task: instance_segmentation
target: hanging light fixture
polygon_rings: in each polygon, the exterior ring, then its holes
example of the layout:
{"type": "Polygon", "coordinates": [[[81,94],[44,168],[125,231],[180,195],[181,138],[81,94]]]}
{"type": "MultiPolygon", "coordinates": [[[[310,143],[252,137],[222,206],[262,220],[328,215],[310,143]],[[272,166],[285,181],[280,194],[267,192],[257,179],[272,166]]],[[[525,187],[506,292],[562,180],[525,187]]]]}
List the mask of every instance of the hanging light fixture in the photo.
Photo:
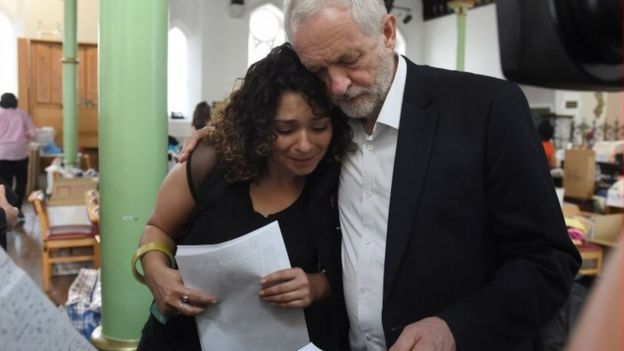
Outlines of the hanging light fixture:
{"type": "Polygon", "coordinates": [[[231,17],[235,18],[239,18],[243,16],[245,9],[245,7],[244,0],[231,0],[230,2],[229,13],[231,17]]]}

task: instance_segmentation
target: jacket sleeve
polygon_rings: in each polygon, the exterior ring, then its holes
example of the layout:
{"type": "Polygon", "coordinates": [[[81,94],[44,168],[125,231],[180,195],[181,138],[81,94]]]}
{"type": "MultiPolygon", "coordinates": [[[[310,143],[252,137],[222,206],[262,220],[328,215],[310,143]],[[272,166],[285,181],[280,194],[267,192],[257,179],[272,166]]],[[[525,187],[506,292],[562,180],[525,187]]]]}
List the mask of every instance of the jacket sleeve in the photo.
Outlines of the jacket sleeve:
{"type": "Polygon", "coordinates": [[[521,340],[529,340],[547,322],[566,301],[575,275],[580,265],[580,256],[568,237],[554,188],[524,95],[516,85],[510,83],[503,86],[491,102],[487,124],[487,135],[485,161],[485,187],[489,225],[489,233],[497,244],[501,259],[492,280],[479,291],[442,311],[439,316],[447,322],[455,338],[458,350],[479,350],[488,345],[487,349],[507,349],[521,340]]]}

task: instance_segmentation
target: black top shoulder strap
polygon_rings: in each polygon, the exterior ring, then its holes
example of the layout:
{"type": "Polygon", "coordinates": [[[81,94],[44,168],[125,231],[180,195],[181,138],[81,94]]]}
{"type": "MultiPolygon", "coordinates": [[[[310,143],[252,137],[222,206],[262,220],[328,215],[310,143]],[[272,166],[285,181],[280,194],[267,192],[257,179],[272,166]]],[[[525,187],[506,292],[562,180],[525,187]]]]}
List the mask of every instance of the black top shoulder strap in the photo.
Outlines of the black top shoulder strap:
{"type": "Polygon", "coordinates": [[[202,140],[197,147],[189,157],[186,164],[187,170],[187,180],[189,188],[195,202],[195,207],[191,216],[190,224],[193,219],[210,208],[217,200],[220,194],[222,194],[226,185],[223,172],[218,165],[218,159],[216,151],[207,141],[202,140]]]}

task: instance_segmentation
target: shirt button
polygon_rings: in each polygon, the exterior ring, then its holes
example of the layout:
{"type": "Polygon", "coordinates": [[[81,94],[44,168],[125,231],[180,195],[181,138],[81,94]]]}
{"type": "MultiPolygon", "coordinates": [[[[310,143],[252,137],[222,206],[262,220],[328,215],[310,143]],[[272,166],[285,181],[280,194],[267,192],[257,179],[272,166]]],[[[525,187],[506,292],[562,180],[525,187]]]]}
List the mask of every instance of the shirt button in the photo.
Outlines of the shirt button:
{"type": "Polygon", "coordinates": [[[372,192],[370,191],[366,191],[365,194],[366,197],[369,198],[372,196],[372,192]]]}
{"type": "Polygon", "coordinates": [[[373,336],[369,333],[367,333],[366,335],[366,339],[369,343],[370,342],[373,340],[373,336]]]}
{"type": "Polygon", "coordinates": [[[363,296],[366,292],[366,289],[364,288],[360,288],[360,292],[363,296]]]}
{"type": "Polygon", "coordinates": [[[371,240],[370,239],[366,239],[365,242],[366,245],[370,245],[371,244],[371,240]]]}
{"type": "Polygon", "coordinates": [[[368,144],[367,147],[368,150],[371,151],[374,149],[374,146],[370,144],[368,144]]]}

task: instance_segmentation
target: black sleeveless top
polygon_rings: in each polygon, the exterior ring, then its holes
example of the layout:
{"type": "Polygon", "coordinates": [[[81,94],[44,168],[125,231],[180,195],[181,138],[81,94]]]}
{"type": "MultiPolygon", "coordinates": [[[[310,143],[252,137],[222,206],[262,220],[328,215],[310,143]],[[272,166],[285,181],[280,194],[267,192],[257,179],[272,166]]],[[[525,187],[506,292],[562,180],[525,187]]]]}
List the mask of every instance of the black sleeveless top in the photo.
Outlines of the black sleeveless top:
{"type": "MultiPolygon", "coordinates": [[[[199,183],[192,179],[192,167],[187,167],[189,178],[189,185],[196,202],[196,212],[187,227],[187,233],[180,237],[177,243],[183,245],[214,244],[231,240],[276,220],[280,227],[286,248],[292,267],[299,267],[309,274],[325,271],[329,279],[332,295],[329,299],[315,303],[304,310],[310,341],[323,350],[348,350],[348,321],[342,293],[340,269],[340,238],[337,229],[337,209],[331,197],[335,191],[338,173],[337,166],[321,166],[311,175],[306,178],[306,184],[303,191],[296,201],[284,210],[266,217],[254,211],[249,192],[249,182],[226,183],[221,170],[217,167],[199,183]]],[[[201,350],[194,317],[180,315],[170,317],[164,326],[151,315],[144,328],[138,350],[201,350]]]]}

